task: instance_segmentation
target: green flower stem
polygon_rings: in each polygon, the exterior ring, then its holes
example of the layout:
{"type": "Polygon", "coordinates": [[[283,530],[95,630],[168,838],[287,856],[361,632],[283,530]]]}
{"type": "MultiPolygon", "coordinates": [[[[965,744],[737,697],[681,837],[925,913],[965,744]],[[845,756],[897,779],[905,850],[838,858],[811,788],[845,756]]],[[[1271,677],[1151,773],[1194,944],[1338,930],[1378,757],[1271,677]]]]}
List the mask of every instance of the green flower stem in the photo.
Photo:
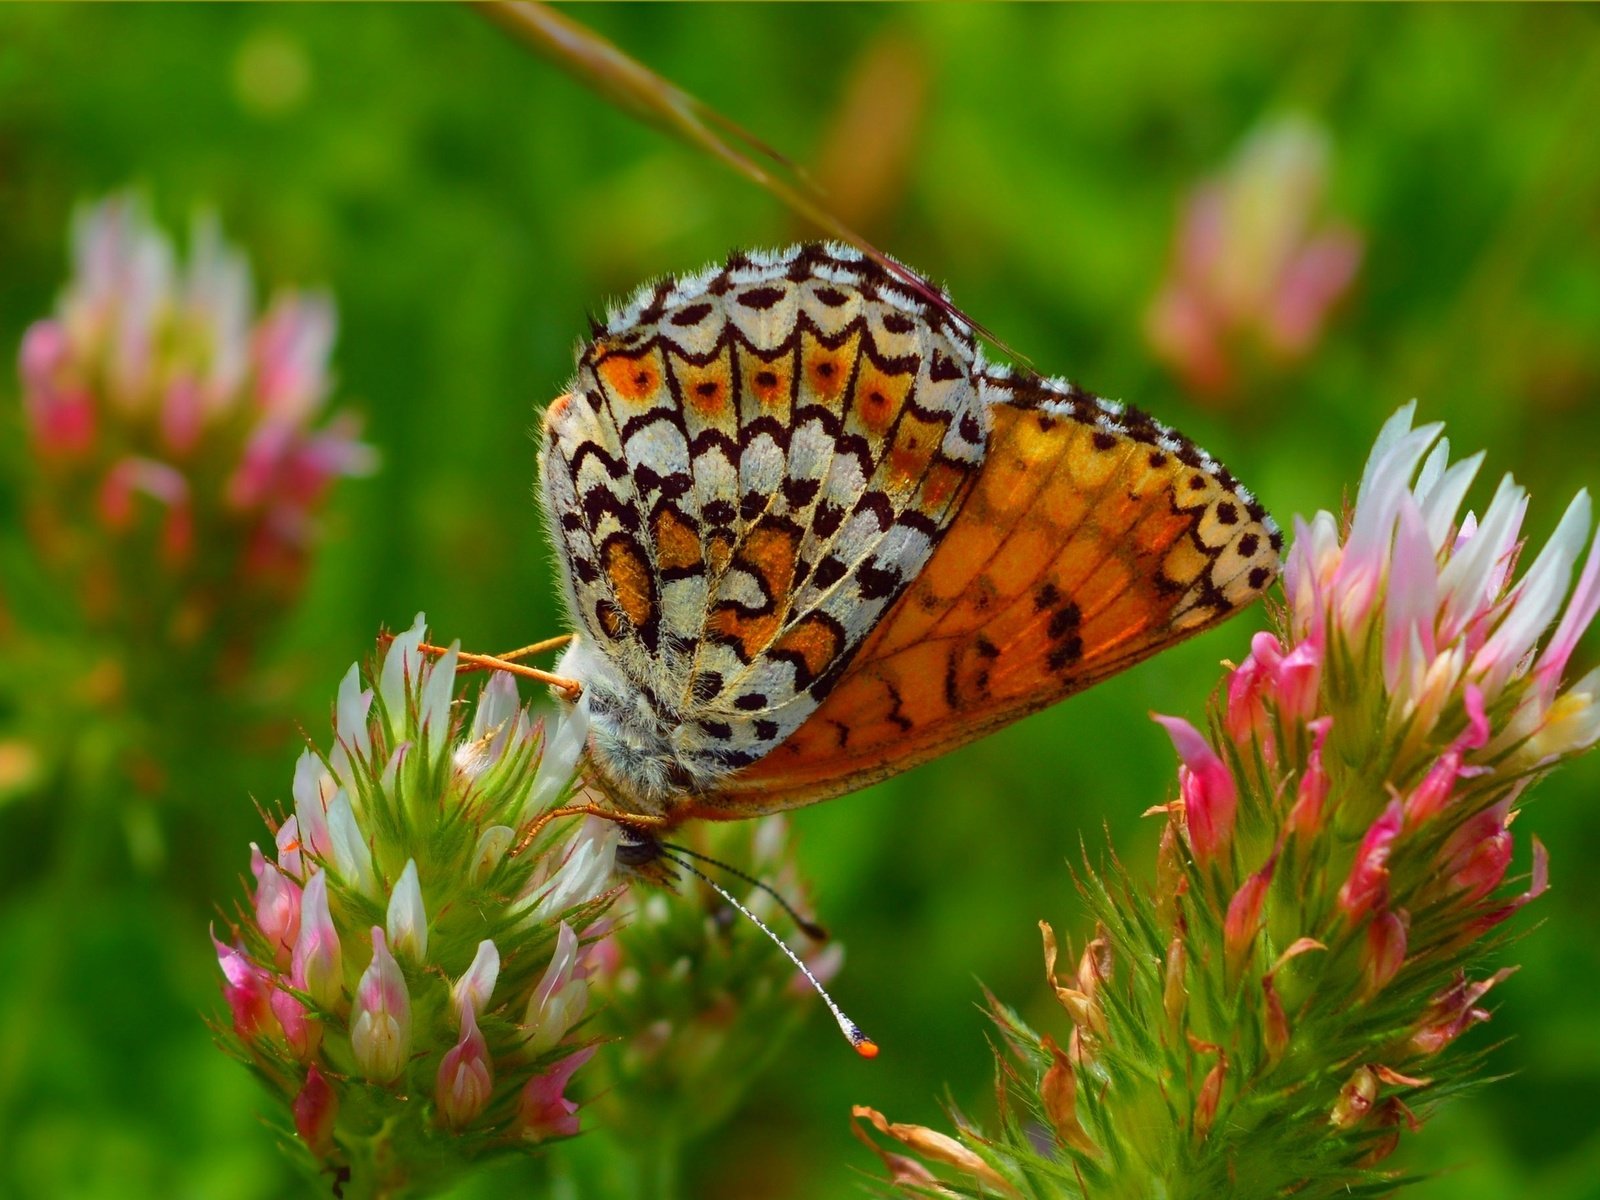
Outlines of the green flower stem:
{"type": "Polygon", "coordinates": [[[417,1187],[415,1178],[406,1168],[403,1155],[397,1155],[394,1143],[396,1119],[391,1119],[370,1137],[345,1143],[349,1175],[341,1188],[343,1200],[399,1200],[426,1192],[417,1187]]]}

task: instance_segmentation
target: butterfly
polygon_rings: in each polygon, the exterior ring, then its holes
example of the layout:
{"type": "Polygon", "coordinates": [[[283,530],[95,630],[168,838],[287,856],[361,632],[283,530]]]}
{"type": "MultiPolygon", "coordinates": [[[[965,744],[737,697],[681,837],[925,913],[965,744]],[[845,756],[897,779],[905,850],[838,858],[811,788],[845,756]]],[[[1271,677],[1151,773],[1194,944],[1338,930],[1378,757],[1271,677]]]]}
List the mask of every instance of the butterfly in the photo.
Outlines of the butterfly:
{"type": "Polygon", "coordinates": [[[621,813],[666,829],[688,819],[744,819],[823,800],[897,774],[1077,692],[1227,617],[1260,594],[1278,572],[1282,536],[1261,505],[1212,457],[1155,419],[1074,386],[985,361],[968,324],[941,293],[920,294],[903,276],[841,244],[805,244],[770,253],[734,253],[723,266],[641,287],[579,350],[575,381],[544,413],[539,487],[576,636],[555,671],[580,683],[593,781],[621,813]]]}

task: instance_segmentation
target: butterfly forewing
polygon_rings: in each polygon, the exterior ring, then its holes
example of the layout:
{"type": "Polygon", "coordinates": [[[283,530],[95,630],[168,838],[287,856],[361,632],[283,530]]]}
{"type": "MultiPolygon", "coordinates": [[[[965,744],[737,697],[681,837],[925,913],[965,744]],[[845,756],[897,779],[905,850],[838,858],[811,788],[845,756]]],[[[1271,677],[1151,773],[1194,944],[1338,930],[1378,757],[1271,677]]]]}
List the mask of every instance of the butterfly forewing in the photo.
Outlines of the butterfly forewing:
{"type": "Polygon", "coordinates": [[[718,818],[741,817],[819,800],[865,785],[958,746],[1105,678],[1226,617],[1259,594],[1278,571],[1279,534],[1257,502],[1201,451],[1160,424],[1056,381],[1040,381],[989,370],[980,381],[991,424],[986,460],[958,515],[921,574],[876,629],[821,706],[785,743],[717,790],[694,799],[687,815],[718,818]]]}

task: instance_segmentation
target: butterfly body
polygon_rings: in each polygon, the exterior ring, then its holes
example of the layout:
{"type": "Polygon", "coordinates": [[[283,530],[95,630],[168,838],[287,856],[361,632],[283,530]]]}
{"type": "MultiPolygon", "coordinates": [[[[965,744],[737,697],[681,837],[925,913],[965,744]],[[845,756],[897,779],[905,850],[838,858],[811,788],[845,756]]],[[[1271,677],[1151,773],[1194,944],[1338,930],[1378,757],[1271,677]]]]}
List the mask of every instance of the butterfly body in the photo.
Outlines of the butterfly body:
{"type": "Polygon", "coordinates": [[[768,255],[736,255],[723,267],[644,288],[581,350],[576,381],[545,414],[541,494],[562,563],[568,609],[580,634],[557,670],[582,682],[598,781],[623,811],[665,819],[746,817],[827,798],[913,765],[1070,694],[1227,615],[1259,593],[1277,572],[1278,533],[1260,506],[1203,452],[1155,421],[1067,385],[987,364],[960,315],[844,246],[807,245],[768,255]]]}

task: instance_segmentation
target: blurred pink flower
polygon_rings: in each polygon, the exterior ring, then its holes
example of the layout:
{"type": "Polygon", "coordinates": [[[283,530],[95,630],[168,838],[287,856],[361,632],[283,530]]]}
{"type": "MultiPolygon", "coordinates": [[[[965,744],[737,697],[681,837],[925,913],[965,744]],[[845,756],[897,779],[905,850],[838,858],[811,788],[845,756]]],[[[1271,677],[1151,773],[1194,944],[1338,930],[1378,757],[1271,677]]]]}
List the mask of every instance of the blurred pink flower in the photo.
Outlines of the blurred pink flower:
{"type": "Polygon", "coordinates": [[[206,629],[220,630],[231,643],[248,646],[263,623],[296,594],[317,535],[315,518],[337,479],[371,472],[376,461],[349,412],[322,421],[329,385],[328,360],[336,324],[332,301],[322,294],[282,292],[257,321],[249,263],[224,240],[213,218],[196,221],[186,264],[136,199],[120,195],[80,211],[73,226],[73,273],[52,314],[26,330],[19,355],[23,418],[37,476],[29,496],[30,524],[44,559],[67,576],[91,621],[198,645],[206,629]]]}
{"type": "Polygon", "coordinates": [[[1198,185],[1185,200],[1168,275],[1146,312],[1146,332],[1153,349],[1196,391],[1221,394],[1235,386],[1245,355],[1256,346],[1282,362],[1304,356],[1317,342],[1330,310],[1353,282],[1363,255],[1362,237],[1353,229],[1340,223],[1319,224],[1330,154],[1326,132],[1306,118],[1288,115],[1267,123],[1248,136],[1222,174],[1198,185]]]}

